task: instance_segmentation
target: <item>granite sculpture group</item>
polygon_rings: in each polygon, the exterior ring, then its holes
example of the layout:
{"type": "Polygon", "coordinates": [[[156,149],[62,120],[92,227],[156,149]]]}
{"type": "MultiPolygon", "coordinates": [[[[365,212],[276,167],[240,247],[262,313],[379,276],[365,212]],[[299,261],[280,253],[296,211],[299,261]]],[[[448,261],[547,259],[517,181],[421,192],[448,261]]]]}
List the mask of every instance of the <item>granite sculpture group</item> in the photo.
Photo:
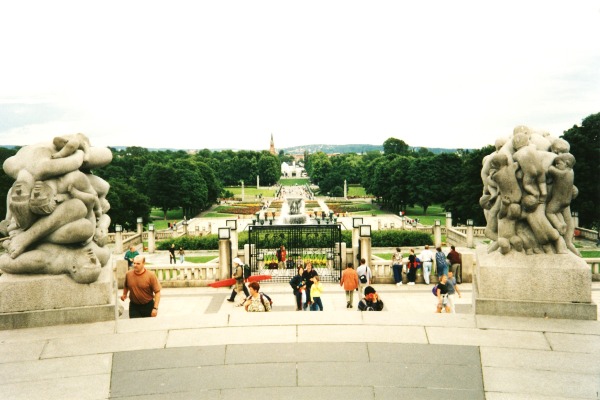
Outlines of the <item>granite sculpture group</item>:
{"type": "Polygon", "coordinates": [[[481,173],[483,184],[483,194],[480,199],[486,220],[485,235],[493,241],[487,251],[506,254],[513,250],[529,255],[536,254],[565,254],[569,252],[580,255],[573,243],[574,227],[569,204],[577,195],[578,191],[574,183],[573,167],[576,159],[569,152],[570,148],[569,143],[546,132],[537,132],[525,126],[517,126],[510,137],[498,139],[495,144],[496,151],[484,158],[481,173]]]}
{"type": "Polygon", "coordinates": [[[110,220],[107,214],[110,206],[106,198],[110,185],[104,180],[92,174],[91,170],[108,165],[112,159],[111,149],[91,146],[88,138],[82,134],[58,136],[51,142],[25,146],[3,163],[4,172],[15,180],[7,195],[7,216],[0,224],[0,234],[9,237],[2,243],[7,252],[0,257],[0,269],[6,273],[19,274],[68,274],[77,283],[94,283],[110,257],[110,250],[105,247],[110,220]]]}

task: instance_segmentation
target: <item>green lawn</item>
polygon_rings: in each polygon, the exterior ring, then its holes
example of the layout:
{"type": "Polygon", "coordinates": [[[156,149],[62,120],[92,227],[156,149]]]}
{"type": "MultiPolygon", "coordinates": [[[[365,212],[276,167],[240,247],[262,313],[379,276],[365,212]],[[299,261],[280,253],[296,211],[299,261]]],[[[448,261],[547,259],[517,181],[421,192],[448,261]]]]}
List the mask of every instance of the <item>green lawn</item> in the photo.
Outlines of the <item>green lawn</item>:
{"type": "Polygon", "coordinates": [[[600,256],[600,251],[592,250],[584,250],[580,252],[583,258],[599,258],[600,256]]]}
{"type": "Polygon", "coordinates": [[[361,186],[348,186],[347,189],[348,193],[346,194],[350,197],[362,197],[367,196],[365,189],[361,186]]]}
{"type": "Polygon", "coordinates": [[[279,184],[280,184],[284,186],[292,186],[296,185],[301,186],[307,183],[309,183],[309,179],[307,178],[283,178],[279,180],[279,184]]]}
{"type": "Polygon", "coordinates": [[[214,256],[184,256],[185,261],[195,263],[206,263],[214,260],[219,257],[214,256]]]}

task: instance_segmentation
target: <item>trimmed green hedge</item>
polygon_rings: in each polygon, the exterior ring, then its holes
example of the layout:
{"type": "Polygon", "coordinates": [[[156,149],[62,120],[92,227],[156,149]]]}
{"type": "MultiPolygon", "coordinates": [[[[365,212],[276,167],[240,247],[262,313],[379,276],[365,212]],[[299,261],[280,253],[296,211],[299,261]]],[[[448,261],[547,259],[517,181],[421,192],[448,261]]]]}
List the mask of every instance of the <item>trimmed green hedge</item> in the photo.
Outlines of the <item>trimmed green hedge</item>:
{"type": "MultiPolygon", "coordinates": [[[[372,247],[401,247],[431,245],[433,244],[432,236],[426,233],[414,231],[400,230],[384,230],[380,231],[372,231],[372,247]]],[[[186,250],[218,250],[218,235],[213,234],[204,236],[184,236],[171,240],[157,242],[157,250],[167,250],[173,242],[176,248],[182,247],[186,250]]],[[[342,240],[349,249],[352,244],[352,232],[345,229],[342,233],[342,240]]],[[[238,238],[238,245],[239,249],[243,249],[244,244],[248,243],[248,232],[240,232],[238,238]]],[[[316,242],[309,245],[316,247],[326,247],[326,243],[318,243],[316,242]]]]}

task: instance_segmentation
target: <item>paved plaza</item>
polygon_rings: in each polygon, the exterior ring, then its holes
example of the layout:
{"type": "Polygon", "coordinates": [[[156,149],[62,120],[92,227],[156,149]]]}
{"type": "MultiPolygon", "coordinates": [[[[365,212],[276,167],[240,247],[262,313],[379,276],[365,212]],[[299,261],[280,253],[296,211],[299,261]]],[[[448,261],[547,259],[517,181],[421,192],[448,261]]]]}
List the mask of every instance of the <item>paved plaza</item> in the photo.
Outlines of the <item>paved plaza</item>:
{"type": "MultiPolygon", "coordinates": [[[[522,399],[600,399],[600,321],[559,320],[487,316],[475,316],[470,313],[471,285],[462,284],[463,297],[457,301],[457,314],[434,314],[435,300],[430,286],[422,285],[397,287],[390,284],[374,285],[386,304],[385,311],[363,313],[347,308],[343,291],[337,284],[327,284],[322,298],[325,312],[296,312],[289,284],[265,284],[262,289],[273,298],[274,308],[272,313],[247,313],[226,300],[230,289],[197,288],[163,289],[158,318],[127,319],[127,301],[124,316],[111,322],[0,331],[0,399],[293,399],[488,399],[493,400],[522,399]]],[[[594,303],[600,302],[600,282],[593,284],[594,303]]]]}

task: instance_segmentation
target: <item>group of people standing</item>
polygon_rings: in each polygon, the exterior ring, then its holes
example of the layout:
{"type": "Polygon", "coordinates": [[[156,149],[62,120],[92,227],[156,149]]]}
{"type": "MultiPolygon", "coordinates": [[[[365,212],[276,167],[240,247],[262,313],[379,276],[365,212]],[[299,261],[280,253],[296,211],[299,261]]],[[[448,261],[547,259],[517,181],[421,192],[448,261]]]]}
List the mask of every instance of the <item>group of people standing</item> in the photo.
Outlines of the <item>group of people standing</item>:
{"type": "Polygon", "coordinates": [[[323,291],[323,286],[317,271],[313,269],[312,265],[310,262],[306,264],[306,268],[299,266],[296,274],[289,282],[293,290],[296,301],[296,311],[304,310],[317,311],[323,311],[323,305],[321,299],[321,295],[323,291]]]}
{"type": "Polygon", "coordinates": [[[172,264],[170,263],[176,264],[176,251],[178,252],[180,263],[183,264],[184,260],[185,252],[182,246],[180,246],[178,251],[175,247],[175,244],[171,244],[171,246],[169,249],[169,263],[172,264]]]}
{"type": "Polygon", "coordinates": [[[462,259],[461,254],[456,251],[455,246],[451,246],[451,250],[447,255],[443,253],[441,247],[437,247],[435,254],[429,249],[429,245],[425,245],[421,254],[417,257],[413,248],[409,250],[408,262],[404,266],[402,251],[400,247],[396,248],[395,252],[392,256],[392,267],[395,285],[400,286],[403,284],[403,274],[406,274],[409,285],[414,285],[416,280],[416,273],[418,268],[421,267],[424,281],[424,284],[429,285],[434,259],[436,263],[436,274],[439,278],[444,275],[447,276],[450,269],[456,278],[459,285],[462,281],[461,277],[462,273],[462,259]]]}
{"type": "Polygon", "coordinates": [[[461,283],[462,267],[462,259],[461,254],[456,251],[455,246],[451,246],[451,250],[447,255],[443,253],[441,247],[437,247],[435,254],[429,249],[429,245],[426,245],[418,258],[416,257],[414,249],[411,248],[409,252],[408,263],[404,266],[401,248],[398,247],[392,257],[394,280],[397,286],[401,286],[403,273],[407,275],[408,285],[414,285],[416,280],[416,272],[420,265],[422,265],[422,269],[424,284],[429,285],[434,258],[436,263],[436,272],[439,282],[436,289],[438,301],[437,308],[437,313],[444,309],[448,312],[455,312],[454,303],[454,296],[456,292],[461,297],[460,291],[457,285],[461,283]]]}

